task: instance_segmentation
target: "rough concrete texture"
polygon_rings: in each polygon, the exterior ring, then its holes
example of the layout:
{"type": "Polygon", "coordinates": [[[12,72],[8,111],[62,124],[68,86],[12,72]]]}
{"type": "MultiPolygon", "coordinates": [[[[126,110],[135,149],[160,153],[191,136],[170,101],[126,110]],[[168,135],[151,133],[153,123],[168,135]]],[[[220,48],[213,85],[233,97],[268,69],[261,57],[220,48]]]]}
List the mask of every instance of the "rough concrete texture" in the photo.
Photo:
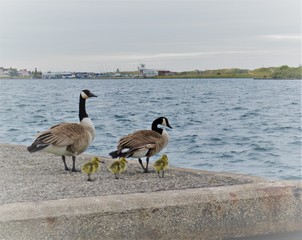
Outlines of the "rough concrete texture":
{"type": "MultiPolygon", "coordinates": [[[[192,188],[198,188],[246,184],[258,181],[264,181],[260,178],[233,174],[189,170],[170,167],[166,173],[163,179],[158,177],[151,164],[149,168],[151,172],[150,174],[144,174],[142,169],[137,160],[130,160],[126,171],[122,173],[120,179],[116,180],[113,174],[109,172],[108,167],[113,160],[108,158],[100,157],[105,163],[101,164],[100,171],[92,175],[93,182],[88,182],[86,174],[80,173],[65,172],[61,157],[38,152],[32,154],[28,153],[25,146],[7,145],[0,145],[0,185],[5,193],[0,195],[0,203],[5,203],[48,200],[96,196],[100,196],[144,192],[151,192],[192,188]]],[[[90,160],[92,156],[84,155],[80,155],[76,162],[78,170],[86,162],[90,160]]],[[[66,162],[71,168],[72,162],[69,157],[66,162]]],[[[169,160],[173,165],[173,159],[169,160]]]]}
{"type": "Polygon", "coordinates": [[[172,169],[167,174],[167,178],[158,179],[156,173],[141,174],[138,164],[131,164],[121,180],[115,180],[111,174],[104,169],[93,183],[87,183],[85,177],[80,174],[62,173],[62,163],[57,165],[55,156],[40,154],[27,156],[22,146],[3,146],[1,148],[2,155],[0,168],[1,192],[10,196],[1,196],[0,215],[0,239],[227,239],[254,236],[266,234],[302,231],[301,217],[302,209],[302,184],[298,182],[270,182],[255,178],[245,176],[178,169],[172,169]],[[37,194],[37,190],[32,189],[36,187],[43,189],[43,184],[52,185],[55,178],[55,188],[47,186],[48,191],[63,192],[56,189],[61,185],[68,183],[64,188],[69,189],[68,184],[73,186],[67,195],[49,192],[43,190],[43,194],[37,194]],[[17,192],[24,187],[24,180],[28,187],[28,191],[36,194],[30,198],[30,194],[23,195],[26,191],[17,192]],[[97,188],[93,191],[87,186],[104,185],[114,186],[112,191],[109,187],[97,188]],[[9,167],[12,160],[19,163],[20,159],[24,160],[17,168],[9,167]],[[77,186],[83,191],[83,196],[78,193],[77,186]],[[43,164],[46,157],[49,164],[43,164]],[[105,195],[98,191],[105,191],[105,195]],[[155,186],[147,188],[150,184],[155,186]]]}

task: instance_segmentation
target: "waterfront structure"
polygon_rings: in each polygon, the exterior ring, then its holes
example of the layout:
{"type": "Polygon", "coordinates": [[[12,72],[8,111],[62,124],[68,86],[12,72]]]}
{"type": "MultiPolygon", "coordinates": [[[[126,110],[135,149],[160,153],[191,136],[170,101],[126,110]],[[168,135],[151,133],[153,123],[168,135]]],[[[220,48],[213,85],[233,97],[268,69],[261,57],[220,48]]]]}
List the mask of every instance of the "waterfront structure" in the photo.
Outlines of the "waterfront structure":
{"type": "Polygon", "coordinates": [[[18,76],[18,72],[17,69],[13,68],[6,68],[0,67],[0,78],[5,78],[14,77],[18,76]]]}
{"type": "Polygon", "coordinates": [[[174,74],[170,71],[168,70],[161,70],[151,69],[147,69],[145,68],[145,64],[140,64],[139,68],[138,66],[139,77],[142,78],[150,78],[160,76],[168,75],[172,75],[174,74]]]}
{"type": "Polygon", "coordinates": [[[5,78],[10,76],[9,73],[9,69],[6,69],[2,67],[0,67],[0,78],[5,78]]]}
{"type": "Polygon", "coordinates": [[[158,76],[158,71],[154,69],[147,69],[145,68],[145,64],[140,64],[139,68],[138,66],[139,77],[141,78],[154,77],[158,76]]]}
{"type": "Polygon", "coordinates": [[[22,69],[18,71],[19,76],[22,77],[27,78],[31,76],[31,74],[28,70],[27,72],[27,69],[22,69]]]}

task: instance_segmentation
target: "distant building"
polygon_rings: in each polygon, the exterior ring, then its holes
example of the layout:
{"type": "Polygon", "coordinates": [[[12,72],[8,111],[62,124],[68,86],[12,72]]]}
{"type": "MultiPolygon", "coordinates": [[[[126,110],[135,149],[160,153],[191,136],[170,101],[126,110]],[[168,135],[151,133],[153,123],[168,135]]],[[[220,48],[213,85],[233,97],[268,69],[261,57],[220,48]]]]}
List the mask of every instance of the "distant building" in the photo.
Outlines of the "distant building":
{"type": "Polygon", "coordinates": [[[147,69],[145,68],[145,64],[140,64],[139,68],[138,66],[139,77],[144,78],[151,77],[155,77],[159,75],[158,71],[154,69],[147,69]]]}
{"type": "Polygon", "coordinates": [[[18,72],[20,77],[30,77],[31,73],[30,75],[30,72],[25,69],[20,70],[18,72]]]}
{"type": "Polygon", "coordinates": [[[18,77],[19,75],[17,69],[13,68],[6,68],[0,67],[0,76],[1,78],[14,77],[18,77]]]}
{"type": "Polygon", "coordinates": [[[42,78],[46,78],[49,79],[53,78],[53,79],[57,78],[61,78],[61,73],[55,72],[50,72],[50,71],[46,73],[42,73],[42,78]]]}
{"type": "Polygon", "coordinates": [[[9,69],[6,69],[2,67],[0,67],[0,78],[5,78],[10,76],[9,71],[9,69]]]}
{"type": "Polygon", "coordinates": [[[174,75],[174,73],[168,70],[158,70],[158,74],[159,76],[163,76],[174,75]]]}
{"type": "Polygon", "coordinates": [[[176,74],[168,70],[161,70],[151,69],[147,69],[145,68],[145,64],[140,64],[139,68],[138,66],[139,77],[141,78],[145,78],[161,76],[170,76],[176,74]]]}

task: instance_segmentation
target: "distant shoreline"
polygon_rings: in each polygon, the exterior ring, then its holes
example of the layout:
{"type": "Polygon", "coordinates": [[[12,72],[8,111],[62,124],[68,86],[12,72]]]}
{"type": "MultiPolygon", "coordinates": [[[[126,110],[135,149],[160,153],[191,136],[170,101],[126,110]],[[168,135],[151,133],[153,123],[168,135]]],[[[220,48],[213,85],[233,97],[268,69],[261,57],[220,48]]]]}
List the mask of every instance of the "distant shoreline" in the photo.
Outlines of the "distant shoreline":
{"type": "MultiPolygon", "coordinates": [[[[177,79],[193,79],[208,80],[212,79],[213,80],[220,80],[237,79],[256,80],[302,80],[302,76],[301,78],[263,78],[243,77],[155,77],[137,78],[133,78],[109,77],[105,77],[101,78],[92,78],[72,79],[68,79],[71,80],[85,80],[89,79],[100,80],[112,80],[117,79],[115,80],[122,79],[126,79],[124,80],[131,79],[172,79],[170,80],[177,79]]],[[[43,80],[51,80],[48,78],[0,78],[0,80],[38,80],[36,81],[43,80]]],[[[57,80],[62,80],[62,78],[52,78],[50,79],[57,80]]]]}
{"type": "Polygon", "coordinates": [[[158,71],[156,75],[149,76],[143,75],[136,71],[122,71],[101,73],[85,72],[61,72],[51,73],[53,72],[43,73],[37,71],[30,73],[26,76],[18,75],[18,72],[15,68],[11,73],[7,72],[4,74],[0,72],[0,79],[136,79],[140,79],[144,78],[149,79],[232,79],[245,79],[268,80],[302,80],[302,66],[296,67],[291,67],[284,65],[285,66],[276,67],[260,68],[252,70],[235,68],[208,70],[199,70],[179,72],[163,71],[158,71]]]}

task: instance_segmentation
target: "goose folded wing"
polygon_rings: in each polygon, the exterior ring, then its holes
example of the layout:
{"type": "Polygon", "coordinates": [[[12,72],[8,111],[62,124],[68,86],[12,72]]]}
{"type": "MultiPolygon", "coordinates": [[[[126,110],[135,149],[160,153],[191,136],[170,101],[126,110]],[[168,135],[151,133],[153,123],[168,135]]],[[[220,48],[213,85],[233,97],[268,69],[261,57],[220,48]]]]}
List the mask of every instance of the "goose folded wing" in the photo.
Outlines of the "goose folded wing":
{"type": "Polygon", "coordinates": [[[137,148],[132,148],[133,151],[138,151],[147,150],[154,149],[156,148],[156,144],[154,143],[150,143],[148,144],[143,145],[139,146],[135,147],[137,148]]]}
{"type": "Polygon", "coordinates": [[[84,129],[80,124],[74,123],[63,123],[54,126],[50,129],[40,134],[36,140],[41,141],[46,144],[51,144],[59,147],[60,146],[67,146],[72,144],[76,141],[80,139],[84,131],[84,129]]]}
{"type": "Polygon", "coordinates": [[[141,130],[136,132],[125,136],[120,139],[118,146],[119,149],[128,148],[132,149],[137,148],[148,145],[149,144],[154,144],[159,141],[160,141],[161,137],[162,136],[158,133],[154,131],[150,130],[141,130]]]}

